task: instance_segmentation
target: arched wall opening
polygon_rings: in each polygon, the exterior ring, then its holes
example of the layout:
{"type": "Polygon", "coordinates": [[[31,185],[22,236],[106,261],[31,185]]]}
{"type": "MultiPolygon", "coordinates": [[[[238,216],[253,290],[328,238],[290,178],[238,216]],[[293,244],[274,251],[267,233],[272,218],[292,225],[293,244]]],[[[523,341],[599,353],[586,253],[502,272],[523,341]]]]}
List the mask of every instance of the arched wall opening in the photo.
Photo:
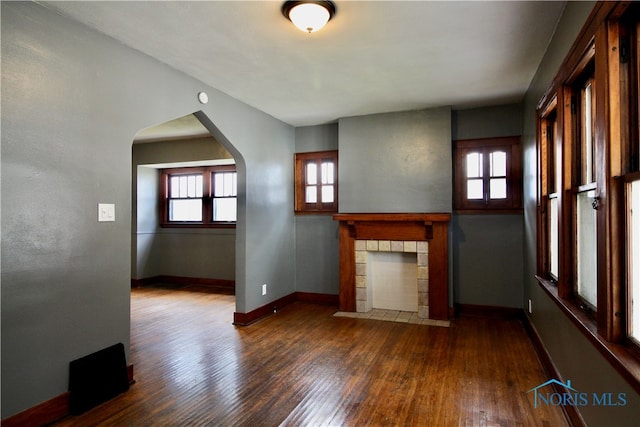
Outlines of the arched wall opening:
{"type": "Polygon", "coordinates": [[[241,155],[207,118],[203,112],[196,112],[143,129],[136,134],[132,146],[132,164],[131,279],[133,287],[162,283],[181,285],[192,284],[222,288],[227,292],[236,286],[236,233],[238,221],[242,224],[246,216],[242,214],[245,204],[239,200],[244,194],[244,168],[238,168],[236,158],[242,159],[241,155]],[[232,164],[237,168],[237,213],[236,224],[217,224],[206,226],[194,224],[165,225],[162,216],[167,213],[161,209],[163,188],[162,173],[166,169],[211,168],[229,168],[232,164]],[[201,118],[206,120],[208,128],[202,123],[201,118]],[[215,137],[209,128],[214,128],[215,137]]]}

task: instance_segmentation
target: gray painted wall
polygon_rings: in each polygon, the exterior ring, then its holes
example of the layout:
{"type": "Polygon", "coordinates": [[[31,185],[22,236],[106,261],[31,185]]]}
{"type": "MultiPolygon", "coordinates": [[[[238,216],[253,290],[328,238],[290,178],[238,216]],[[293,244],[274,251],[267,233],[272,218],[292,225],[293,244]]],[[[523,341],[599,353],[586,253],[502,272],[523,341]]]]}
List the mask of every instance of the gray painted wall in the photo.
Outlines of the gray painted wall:
{"type": "Polygon", "coordinates": [[[291,160],[295,148],[293,128],[183,74],[34,3],[1,2],[2,101],[2,283],[1,315],[2,319],[2,419],[66,392],[68,384],[68,362],[120,341],[129,349],[130,316],[132,141],[138,130],[196,111],[208,130],[233,154],[239,169],[239,214],[236,251],[237,312],[246,312],[294,291],[294,252],[292,171],[291,160]],[[97,203],[116,203],[116,222],[97,223],[97,203]],[[204,89],[211,99],[207,105],[198,104],[196,94],[204,89]],[[269,283],[269,295],[261,297],[260,284],[269,283]]]}
{"type": "Polygon", "coordinates": [[[447,107],[433,109],[352,117],[339,119],[339,211],[345,213],[390,212],[452,212],[451,108],[447,107]]]}
{"type": "Polygon", "coordinates": [[[159,170],[152,165],[160,164],[227,159],[232,159],[231,154],[212,137],[195,139],[138,144],[133,144],[133,172],[132,222],[136,228],[132,228],[132,278],[139,279],[162,275],[231,280],[235,279],[235,229],[163,228],[159,226],[159,170]]]}
{"type": "Polygon", "coordinates": [[[541,289],[534,278],[536,266],[536,177],[537,173],[536,154],[536,106],[557,72],[561,63],[593,8],[593,2],[568,2],[561,21],[526,95],[524,107],[523,153],[525,218],[524,237],[524,295],[523,308],[528,299],[532,299],[533,313],[530,317],[556,366],[565,380],[570,379],[574,387],[580,391],[604,393],[626,393],[628,401],[627,406],[606,408],[591,406],[580,407],[580,411],[589,426],[637,426],[640,415],[640,397],[589,342],[584,336],[541,289]]]}
{"type": "MultiPolygon", "coordinates": [[[[339,254],[338,223],[334,221],[331,215],[297,215],[295,219],[296,235],[296,291],[338,295],[339,291],[339,254]]],[[[338,150],[338,124],[330,124],[315,126],[299,127],[295,129],[296,152],[309,152],[333,150],[338,150]]]]}
{"type": "MultiPolygon", "coordinates": [[[[522,302],[523,242],[523,214],[471,215],[464,214],[452,216],[453,285],[454,303],[510,307],[521,307],[522,302]]],[[[522,135],[522,106],[518,104],[454,111],[452,113],[452,132],[454,139],[471,139],[522,135]]]]}

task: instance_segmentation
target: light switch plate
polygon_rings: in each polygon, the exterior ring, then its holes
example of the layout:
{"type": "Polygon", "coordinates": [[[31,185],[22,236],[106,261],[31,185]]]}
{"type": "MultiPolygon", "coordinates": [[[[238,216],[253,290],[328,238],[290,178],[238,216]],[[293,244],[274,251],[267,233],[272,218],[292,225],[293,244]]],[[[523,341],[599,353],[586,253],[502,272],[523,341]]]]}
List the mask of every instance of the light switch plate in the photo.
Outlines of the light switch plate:
{"type": "Polygon", "coordinates": [[[98,222],[115,222],[115,204],[108,204],[98,203],[98,222]]]}

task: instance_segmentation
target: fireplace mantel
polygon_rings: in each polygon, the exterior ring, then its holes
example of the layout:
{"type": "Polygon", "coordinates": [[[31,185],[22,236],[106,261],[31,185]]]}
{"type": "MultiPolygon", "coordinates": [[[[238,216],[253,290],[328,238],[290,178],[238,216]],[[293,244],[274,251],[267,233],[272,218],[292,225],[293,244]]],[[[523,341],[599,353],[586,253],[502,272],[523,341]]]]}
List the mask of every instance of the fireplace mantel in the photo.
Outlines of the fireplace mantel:
{"type": "Polygon", "coordinates": [[[340,255],[340,311],[356,311],[355,268],[355,240],[423,241],[429,241],[429,267],[428,271],[429,281],[429,318],[439,320],[448,320],[449,316],[448,297],[448,225],[451,217],[450,213],[342,213],[333,215],[334,220],[339,221],[340,255]]]}

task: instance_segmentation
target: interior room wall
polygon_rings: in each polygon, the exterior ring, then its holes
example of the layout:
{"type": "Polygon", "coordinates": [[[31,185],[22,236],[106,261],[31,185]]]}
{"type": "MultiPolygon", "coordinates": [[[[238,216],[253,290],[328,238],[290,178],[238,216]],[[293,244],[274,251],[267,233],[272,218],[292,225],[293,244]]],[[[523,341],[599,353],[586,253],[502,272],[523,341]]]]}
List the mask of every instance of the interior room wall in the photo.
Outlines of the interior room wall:
{"type": "Polygon", "coordinates": [[[132,228],[132,278],[141,279],[162,275],[212,279],[235,280],[235,229],[164,228],[159,226],[160,221],[159,212],[160,170],[157,165],[168,164],[184,164],[185,162],[227,160],[233,158],[229,152],[212,137],[149,143],[134,144],[132,149],[133,161],[133,178],[132,217],[137,229],[132,228]]]}
{"type": "Polygon", "coordinates": [[[612,393],[616,396],[620,393],[626,393],[627,405],[606,407],[589,405],[580,407],[579,410],[588,426],[636,426],[640,415],[640,397],[594,347],[539,286],[534,276],[536,269],[536,188],[537,172],[536,149],[536,106],[557,73],[562,62],[592,10],[595,2],[568,2],[555,34],[539,67],[526,95],[524,103],[523,153],[525,214],[524,219],[524,307],[527,300],[531,298],[533,311],[529,317],[564,380],[571,380],[573,387],[582,392],[612,393]]]}
{"type": "MultiPolygon", "coordinates": [[[[460,304],[511,307],[522,307],[523,287],[522,283],[523,261],[523,214],[454,214],[452,218],[453,276],[454,302],[460,304]]],[[[454,140],[475,139],[496,137],[517,136],[522,135],[522,106],[518,104],[505,105],[452,111],[452,134],[454,140]]]]}
{"type": "MultiPolygon", "coordinates": [[[[296,240],[296,291],[305,292],[337,295],[339,291],[339,266],[338,223],[332,219],[332,215],[295,215],[296,240]]],[[[338,123],[323,125],[299,127],[295,129],[296,152],[308,152],[338,150],[338,123]]]]}
{"type": "Polygon", "coordinates": [[[121,341],[129,349],[130,321],[132,141],[138,130],[197,111],[200,120],[236,159],[239,175],[239,218],[236,230],[236,310],[245,313],[295,291],[294,264],[293,198],[291,160],[295,148],[293,128],[192,78],[34,2],[1,2],[2,96],[2,241],[2,299],[1,303],[2,419],[66,392],[70,361],[121,341]],[[115,203],[115,222],[97,222],[97,203],[115,203]],[[199,91],[207,91],[210,103],[202,106],[196,98],[199,91]],[[268,296],[261,296],[261,284],[270,283],[268,296]]]}
{"type": "Polygon", "coordinates": [[[452,212],[451,108],[445,107],[432,109],[380,114],[343,118],[339,120],[339,172],[340,182],[339,193],[340,201],[339,210],[344,213],[397,212],[452,212]]]}

